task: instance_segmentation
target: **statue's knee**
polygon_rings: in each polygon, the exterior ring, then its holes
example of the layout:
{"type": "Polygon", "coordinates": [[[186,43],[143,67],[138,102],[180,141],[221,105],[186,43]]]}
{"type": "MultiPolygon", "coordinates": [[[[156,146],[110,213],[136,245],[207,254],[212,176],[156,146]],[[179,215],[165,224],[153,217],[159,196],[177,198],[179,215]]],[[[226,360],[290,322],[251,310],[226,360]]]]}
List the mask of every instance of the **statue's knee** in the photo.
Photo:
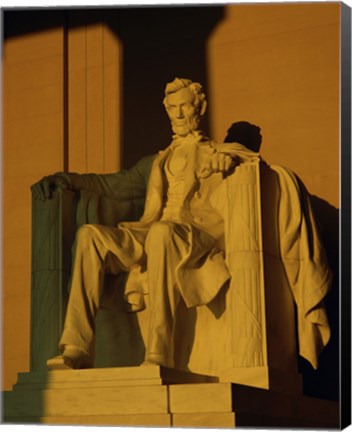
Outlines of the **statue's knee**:
{"type": "Polygon", "coordinates": [[[160,221],[153,224],[150,229],[149,234],[151,236],[159,238],[170,238],[174,232],[174,225],[172,222],[166,221],[160,221]]]}
{"type": "Polygon", "coordinates": [[[146,249],[153,250],[153,248],[159,248],[169,243],[174,233],[174,224],[168,221],[160,221],[153,224],[150,229],[147,238],[146,249]]]}
{"type": "Polygon", "coordinates": [[[78,245],[83,244],[91,244],[94,240],[96,236],[96,231],[93,225],[94,224],[86,224],[84,225],[83,225],[77,230],[76,235],[75,243],[78,245]]]}

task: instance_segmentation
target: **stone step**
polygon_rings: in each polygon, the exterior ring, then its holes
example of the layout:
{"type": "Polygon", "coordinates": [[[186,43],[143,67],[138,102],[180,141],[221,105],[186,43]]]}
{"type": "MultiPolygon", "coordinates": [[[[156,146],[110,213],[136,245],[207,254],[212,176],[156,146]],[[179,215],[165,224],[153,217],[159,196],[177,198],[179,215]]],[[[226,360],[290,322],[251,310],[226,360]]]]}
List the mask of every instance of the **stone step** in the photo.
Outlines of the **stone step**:
{"type": "Polygon", "coordinates": [[[172,419],[171,419],[173,427],[182,428],[234,428],[236,425],[236,414],[231,412],[229,413],[209,412],[207,413],[201,412],[203,413],[186,413],[172,414],[172,419]]]}
{"type": "Polygon", "coordinates": [[[234,413],[188,413],[184,414],[140,414],[95,416],[97,415],[85,416],[67,416],[33,417],[13,417],[6,420],[13,424],[36,424],[59,425],[115,426],[130,427],[134,427],[138,426],[145,427],[183,427],[192,428],[197,427],[218,428],[232,428],[236,426],[234,413]]]}
{"type": "Polygon", "coordinates": [[[35,424],[58,425],[76,425],[99,426],[111,426],[134,427],[140,426],[141,427],[170,427],[172,424],[170,414],[124,414],[102,415],[82,415],[78,414],[71,416],[48,416],[6,417],[5,422],[13,424],[35,424]]]}
{"type": "Polygon", "coordinates": [[[13,391],[29,391],[38,390],[61,389],[81,389],[92,388],[99,387],[97,388],[114,387],[112,388],[121,387],[141,386],[156,385],[161,385],[165,384],[162,379],[155,378],[155,379],[126,380],[110,381],[112,380],[103,380],[87,381],[81,380],[70,382],[61,381],[57,381],[51,382],[49,379],[47,382],[44,380],[39,382],[35,382],[17,383],[13,386],[13,391]]]}
{"type": "MultiPolygon", "coordinates": [[[[215,428],[219,429],[224,428],[246,427],[255,428],[261,428],[265,427],[272,428],[274,427],[279,428],[316,428],[320,427],[327,428],[324,424],[319,424],[311,419],[301,419],[275,416],[275,417],[256,414],[255,412],[247,413],[216,413],[211,412],[207,413],[186,413],[172,414],[172,426],[180,428],[215,428]]],[[[335,427],[331,426],[331,428],[336,428],[336,424],[335,427]]]]}
{"type": "Polygon", "coordinates": [[[232,401],[231,384],[225,383],[212,383],[210,384],[197,384],[185,386],[181,384],[175,385],[114,386],[104,387],[70,388],[35,390],[30,391],[20,389],[10,392],[5,392],[3,400],[6,417],[31,416],[72,416],[78,413],[83,416],[87,416],[93,412],[97,415],[126,414],[146,414],[188,412],[232,412],[232,401]],[[185,391],[177,392],[175,388],[182,386],[185,391]]]}
{"type": "Polygon", "coordinates": [[[168,413],[168,401],[167,386],[150,385],[152,386],[110,387],[98,387],[82,389],[72,389],[68,388],[64,389],[36,390],[31,392],[19,390],[4,393],[3,401],[5,417],[32,416],[73,416],[78,414],[84,416],[95,414],[96,415],[127,414],[147,414],[168,413]]]}
{"type": "Polygon", "coordinates": [[[51,417],[62,416],[71,417],[76,415],[85,416],[93,415],[97,416],[155,414],[169,414],[168,384],[174,383],[209,382],[217,381],[217,378],[193,373],[175,370],[155,365],[147,365],[149,366],[74,370],[63,370],[43,372],[20,373],[16,384],[12,392],[5,392],[3,399],[5,416],[9,418],[30,417],[51,417]]]}
{"type": "Polygon", "coordinates": [[[218,382],[218,378],[211,376],[176,370],[156,365],[149,365],[147,366],[125,367],[104,368],[73,370],[64,370],[41,372],[19,373],[17,382],[13,387],[14,390],[33,390],[63,388],[81,388],[127,386],[134,386],[155,385],[181,383],[189,383],[218,382]]]}
{"type": "Polygon", "coordinates": [[[339,407],[338,403],[225,382],[206,382],[217,378],[172,370],[156,366],[60,371],[21,374],[13,392],[3,392],[4,422],[13,423],[75,424],[99,425],[200,427],[232,428],[236,426],[301,427],[339,428],[339,407]],[[184,380],[196,380],[192,384],[184,380]]]}

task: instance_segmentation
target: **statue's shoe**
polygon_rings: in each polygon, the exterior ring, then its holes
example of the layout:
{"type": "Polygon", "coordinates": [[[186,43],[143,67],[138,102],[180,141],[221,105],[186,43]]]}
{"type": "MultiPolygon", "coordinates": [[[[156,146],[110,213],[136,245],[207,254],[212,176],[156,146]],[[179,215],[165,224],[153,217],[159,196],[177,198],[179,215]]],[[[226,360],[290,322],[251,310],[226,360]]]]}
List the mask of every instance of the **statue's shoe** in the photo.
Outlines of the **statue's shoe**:
{"type": "Polygon", "coordinates": [[[160,364],[150,361],[146,360],[139,366],[156,366],[160,364]]]}
{"type": "Polygon", "coordinates": [[[62,354],[47,360],[47,368],[50,370],[58,370],[81,369],[90,368],[93,366],[90,357],[85,353],[78,349],[66,349],[62,354]]]}
{"type": "Polygon", "coordinates": [[[74,361],[71,359],[62,355],[58,355],[58,356],[52,358],[48,360],[47,361],[47,368],[50,370],[60,370],[75,369],[74,361]]]}
{"type": "Polygon", "coordinates": [[[144,361],[141,365],[142,366],[146,366],[157,365],[172,368],[174,367],[174,363],[172,359],[164,357],[163,355],[151,353],[148,353],[144,361]]]}

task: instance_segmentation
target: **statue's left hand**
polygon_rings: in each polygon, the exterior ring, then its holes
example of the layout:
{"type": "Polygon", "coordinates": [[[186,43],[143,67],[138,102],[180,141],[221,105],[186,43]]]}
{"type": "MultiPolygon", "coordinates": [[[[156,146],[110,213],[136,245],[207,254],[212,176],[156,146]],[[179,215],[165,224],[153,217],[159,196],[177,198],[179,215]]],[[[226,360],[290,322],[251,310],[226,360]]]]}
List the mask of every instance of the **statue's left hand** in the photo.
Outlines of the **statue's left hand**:
{"type": "Polygon", "coordinates": [[[69,185],[69,181],[64,176],[56,175],[51,175],[44,177],[39,181],[33,185],[31,187],[32,194],[33,198],[37,200],[44,201],[51,198],[52,190],[59,189],[57,188],[63,189],[67,189],[69,185]]]}
{"type": "Polygon", "coordinates": [[[236,161],[228,154],[215,151],[210,157],[208,161],[202,170],[199,176],[202,179],[209,177],[211,174],[220,172],[225,174],[229,172],[236,165],[236,161]]]}

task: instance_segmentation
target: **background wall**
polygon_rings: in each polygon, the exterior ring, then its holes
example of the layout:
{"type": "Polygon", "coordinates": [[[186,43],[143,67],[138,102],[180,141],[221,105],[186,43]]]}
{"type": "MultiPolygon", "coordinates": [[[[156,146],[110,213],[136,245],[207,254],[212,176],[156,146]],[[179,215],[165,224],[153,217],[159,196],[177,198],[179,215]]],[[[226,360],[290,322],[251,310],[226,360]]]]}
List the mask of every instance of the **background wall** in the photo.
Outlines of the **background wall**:
{"type": "MultiPolygon", "coordinates": [[[[64,165],[64,132],[63,121],[64,115],[63,84],[63,39],[62,14],[47,14],[43,18],[48,20],[49,30],[17,35],[5,40],[3,54],[3,166],[2,174],[3,196],[2,202],[3,212],[2,243],[3,247],[2,278],[2,309],[3,313],[2,342],[3,385],[6,390],[15,382],[17,372],[29,370],[29,328],[31,244],[31,197],[29,187],[39,178],[51,172],[62,170],[64,165]]],[[[25,25],[27,20],[19,21],[19,26],[25,25]]]]}
{"type": "MultiPolygon", "coordinates": [[[[189,77],[205,85],[210,106],[204,127],[213,138],[222,141],[232,123],[245,122],[241,135],[246,140],[258,125],[261,130],[263,156],[268,162],[287,166],[298,174],[312,195],[331,264],[337,275],[338,261],[339,150],[339,3],[292,4],[245,4],[226,6],[130,9],[5,11],[3,117],[4,132],[3,149],[3,313],[3,387],[8,390],[16,380],[16,374],[29,368],[30,239],[31,215],[30,185],[43,176],[61,170],[105,173],[132,166],[141,156],[158,151],[170,142],[171,131],[162,104],[164,84],[176,76],[189,77]]],[[[337,358],[337,276],[333,293],[328,296],[327,303],[333,326],[333,341],[322,357],[322,366],[316,374],[303,362],[299,365],[308,377],[307,388],[319,388],[324,378],[323,397],[337,396],[337,358]]]]}
{"type": "Polygon", "coordinates": [[[260,127],[263,138],[262,155],[268,162],[288,166],[301,177],[310,191],[338,207],[339,126],[339,6],[335,4],[303,4],[267,5],[263,4],[227,7],[224,18],[208,40],[208,54],[209,97],[212,110],[211,123],[213,135],[217,139],[223,139],[225,130],[235,121],[246,120],[260,127]]]}

